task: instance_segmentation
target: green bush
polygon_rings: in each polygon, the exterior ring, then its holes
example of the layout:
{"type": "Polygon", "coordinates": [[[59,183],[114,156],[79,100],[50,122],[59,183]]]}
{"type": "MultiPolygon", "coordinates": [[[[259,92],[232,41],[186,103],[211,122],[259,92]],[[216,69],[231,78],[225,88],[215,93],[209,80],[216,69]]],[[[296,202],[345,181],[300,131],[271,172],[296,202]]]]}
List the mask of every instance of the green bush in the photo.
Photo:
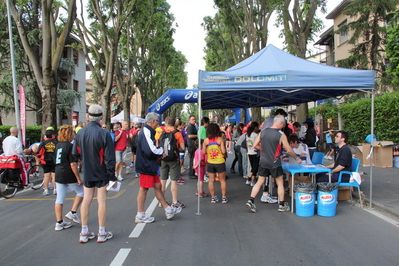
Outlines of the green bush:
{"type": "MultiPolygon", "coordinates": [[[[392,93],[387,93],[377,97],[375,97],[374,116],[374,133],[379,141],[392,141],[395,143],[399,143],[399,104],[398,106],[399,98],[399,92],[392,93]]],[[[343,121],[343,129],[350,131],[350,143],[355,144],[361,142],[365,142],[365,137],[370,134],[371,120],[371,98],[357,100],[352,103],[348,103],[342,104],[339,108],[343,121]]]]}
{"type": "MultiPolygon", "coordinates": [[[[33,143],[42,141],[41,134],[41,132],[42,126],[27,126],[26,129],[26,146],[28,147],[29,145],[33,143]]],[[[2,148],[2,142],[10,133],[10,128],[13,126],[0,126],[0,131],[3,137],[2,138],[0,141],[0,151],[2,148]]]]}

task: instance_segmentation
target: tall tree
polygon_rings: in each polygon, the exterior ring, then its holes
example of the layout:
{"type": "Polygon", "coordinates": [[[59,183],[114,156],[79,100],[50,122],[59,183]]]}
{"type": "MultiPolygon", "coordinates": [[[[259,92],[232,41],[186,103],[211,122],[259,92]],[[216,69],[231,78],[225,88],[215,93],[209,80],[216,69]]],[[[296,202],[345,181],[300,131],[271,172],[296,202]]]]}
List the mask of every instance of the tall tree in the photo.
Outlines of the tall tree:
{"type": "MultiPolygon", "coordinates": [[[[219,9],[214,18],[209,17],[205,17],[203,25],[207,32],[205,53],[206,51],[206,69],[212,71],[220,71],[225,70],[249,57],[266,46],[268,35],[268,22],[275,8],[279,1],[257,0],[214,0],[215,4],[219,9]]],[[[261,121],[260,108],[252,108],[252,114],[253,120],[261,121]]]]}
{"type": "Polygon", "coordinates": [[[391,81],[385,80],[387,76],[386,69],[385,42],[386,38],[386,23],[390,21],[394,12],[399,4],[399,0],[387,0],[383,1],[377,0],[355,0],[344,9],[343,14],[356,18],[354,21],[342,26],[335,33],[341,33],[350,32],[349,43],[354,45],[353,49],[349,50],[351,55],[348,58],[337,61],[338,66],[347,68],[366,69],[376,70],[379,81],[378,91],[391,90],[390,86],[387,86],[391,81]]]}
{"type": "Polygon", "coordinates": [[[101,105],[104,107],[103,120],[106,124],[110,123],[110,94],[114,83],[115,65],[117,59],[118,47],[123,28],[133,9],[136,3],[144,0],[106,0],[102,1],[98,0],[89,0],[87,10],[89,18],[91,22],[89,27],[87,27],[83,5],[83,1],[81,1],[81,12],[80,17],[76,19],[77,33],[81,40],[87,63],[92,73],[92,78],[98,91],[101,95],[101,105]]]}
{"type": "MultiPolygon", "coordinates": [[[[276,25],[283,25],[281,36],[284,37],[285,48],[290,53],[302,58],[306,58],[307,46],[308,42],[313,40],[314,34],[320,31],[323,25],[321,19],[316,17],[316,12],[319,7],[324,14],[325,11],[326,0],[282,0],[280,5],[278,7],[278,19],[276,25]]],[[[308,116],[308,107],[306,102],[297,107],[297,121],[305,121],[308,116]]]]}
{"type": "Polygon", "coordinates": [[[50,126],[56,127],[56,110],[58,82],[58,73],[59,65],[66,40],[70,32],[76,16],[76,0],[70,0],[64,8],[68,15],[62,23],[57,24],[61,7],[59,3],[52,0],[42,0],[40,1],[22,1],[11,3],[10,8],[11,13],[16,23],[16,27],[24,50],[28,58],[42,98],[42,124],[44,129],[50,126]]]}

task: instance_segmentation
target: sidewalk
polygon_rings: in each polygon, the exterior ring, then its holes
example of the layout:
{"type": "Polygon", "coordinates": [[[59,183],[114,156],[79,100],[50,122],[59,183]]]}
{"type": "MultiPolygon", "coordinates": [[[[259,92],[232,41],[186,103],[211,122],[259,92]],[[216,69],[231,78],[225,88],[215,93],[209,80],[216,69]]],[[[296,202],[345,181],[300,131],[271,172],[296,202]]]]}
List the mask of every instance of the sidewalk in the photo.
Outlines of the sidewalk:
{"type": "MultiPolygon", "coordinates": [[[[399,195],[398,191],[399,185],[399,168],[381,168],[373,167],[372,170],[373,175],[372,198],[372,207],[383,211],[393,216],[397,219],[399,219],[399,195]]],[[[366,173],[364,181],[361,185],[361,189],[369,202],[370,198],[370,167],[364,167],[360,166],[358,171],[366,173]]]]}

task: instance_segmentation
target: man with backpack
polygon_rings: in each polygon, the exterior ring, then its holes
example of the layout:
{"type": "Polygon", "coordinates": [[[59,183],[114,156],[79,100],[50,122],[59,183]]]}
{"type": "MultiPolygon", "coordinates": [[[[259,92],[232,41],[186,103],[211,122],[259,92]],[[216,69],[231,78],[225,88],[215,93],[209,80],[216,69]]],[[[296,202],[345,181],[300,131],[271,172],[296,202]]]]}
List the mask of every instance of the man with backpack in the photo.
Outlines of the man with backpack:
{"type": "Polygon", "coordinates": [[[53,185],[53,194],[55,195],[57,194],[56,190],[55,177],[55,149],[58,142],[56,138],[55,132],[52,128],[48,128],[45,132],[45,141],[40,144],[39,149],[38,156],[41,162],[44,175],[44,190],[43,195],[48,196],[50,191],[48,191],[50,181],[53,185]]]}
{"type": "Polygon", "coordinates": [[[161,178],[162,192],[165,193],[166,188],[166,184],[168,177],[170,177],[171,183],[172,207],[180,207],[184,208],[185,204],[180,203],[178,200],[178,186],[177,182],[180,176],[180,169],[179,152],[184,150],[184,140],[182,135],[175,127],[175,118],[168,116],[165,120],[165,131],[161,135],[159,139],[159,146],[163,148],[165,156],[162,158],[160,170],[161,174],[161,178]]]}

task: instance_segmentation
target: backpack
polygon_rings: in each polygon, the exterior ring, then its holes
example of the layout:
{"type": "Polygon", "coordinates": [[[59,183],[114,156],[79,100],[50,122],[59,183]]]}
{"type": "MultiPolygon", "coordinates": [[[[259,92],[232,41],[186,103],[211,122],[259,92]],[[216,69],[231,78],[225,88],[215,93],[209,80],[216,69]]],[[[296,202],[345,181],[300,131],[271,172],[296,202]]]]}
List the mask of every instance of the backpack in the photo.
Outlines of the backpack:
{"type": "Polygon", "coordinates": [[[166,156],[166,157],[162,159],[166,161],[170,161],[177,160],[179,157],[179,152],[176,145],[177,141],[174,135],[179,130],[174,130],[171,132],[167,133],[166,131],[162,132],[162,133],[159,139],[159,146],[162,147],[166,156]]]}
{"type": "Polygon", "coordinates": [[[133,135],[131,140],[130,143],[132,148],[137,148],[137,140],[139,131],[138,133],[137,131],[137,133],[133,135]]]}

